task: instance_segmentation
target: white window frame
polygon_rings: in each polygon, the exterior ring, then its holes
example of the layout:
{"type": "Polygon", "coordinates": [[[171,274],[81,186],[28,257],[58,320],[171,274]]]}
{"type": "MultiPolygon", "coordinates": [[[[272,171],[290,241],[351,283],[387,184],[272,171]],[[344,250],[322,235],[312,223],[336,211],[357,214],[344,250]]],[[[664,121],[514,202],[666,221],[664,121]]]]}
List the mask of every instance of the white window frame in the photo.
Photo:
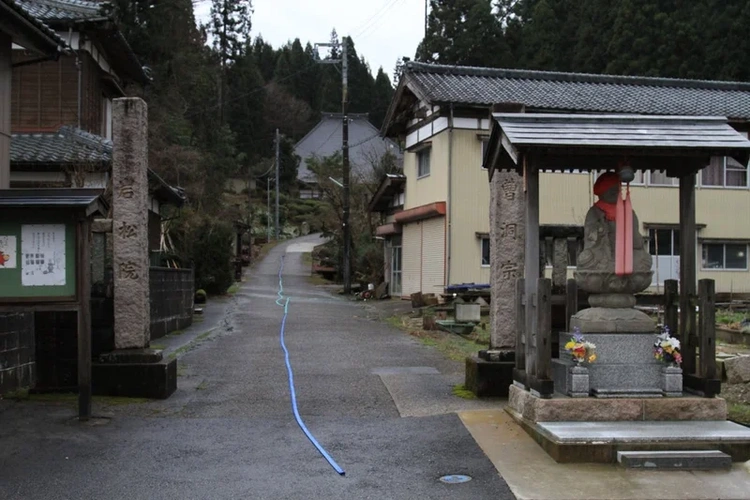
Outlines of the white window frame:
{"type": "Polygon", "coordinates": [[[480,259],[481,267],[486,268],[490,267],[491,263],[491,257],[490,259],[491,251],[490,240],[489,236],[482,236],[480,239],[480,259]],[[484,254],[485,242],[486,242],[488,253],[488,260],[486,264],[484,258],[484,254]]]}
{"type": "Polygon", "coordinates": [[[431,147],[426,147],[415,152],[416,156],[417,179],[424,178],[430,176],[431,172],[431,147]],[[421,171],[422,164],[421,159],[425,157],[425,154],[427,159],[427,172],[425,173],[421,171]]]}
{"type": "MultiPolygon", "coordinates": [[[[721,163],[722,167],[722,184],[720,185],[704,184],[703,179],[703,174],[710,166],[710,165],[701,171],[699,177],[701,187],[707,189],[722,189],[745,190],[750,188],[750,171],[748,166],[745,166],[745,176],[746,182],[744,186],[727,186],[727,157],[724,156],[721,163]]],[[[740,169],[736,167],[730,167],[729,170],[740,171],[740,169]]]]}
{"type": "Polygon", "coordinates": [[[748,248],[749,244],[746,242],[740,242],[722,241],[718,240],[714,241],[708,240],[701,241],[701,270],[709,272],[737,272],[748,271],[748,264],[749,260],[748,255],[748,248]],[[745,268],[726,268],[726,245],[742,245],[744,244],[745,248],[745,268]],[[719,268],[706,268],[705,263],[704,254],[707,253],[706,245],[723,245],[723,267],[719,268]]]}

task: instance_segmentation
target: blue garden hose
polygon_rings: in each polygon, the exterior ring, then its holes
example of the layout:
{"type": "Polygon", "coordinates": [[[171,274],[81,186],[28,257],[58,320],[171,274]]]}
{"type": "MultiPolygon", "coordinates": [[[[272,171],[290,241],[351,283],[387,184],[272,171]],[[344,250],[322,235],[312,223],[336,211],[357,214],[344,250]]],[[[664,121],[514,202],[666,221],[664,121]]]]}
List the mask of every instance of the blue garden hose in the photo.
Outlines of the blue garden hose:
{"type": "Polygon", "coordinates": [[[282,274],[284,266],[284,256],[282,256],[281,264],[278,275],[279,279],[279,289],[277,293],[278,297],[276,301],[277,305],[284,308],[284,312],[280,329],[280,340],[281,346],[285,354],[285,359],[288,375],[291,398],[293,413],[298,424],[307,437],[334,469],[339,474],[343,476],[345,472],[326,451],[309,431],[299,415],[294,384],[293,373],[289,357],[289,352],[284,341],[286,318],[287,320],[290,299],[283,296],[283,289],[282,274]]]}

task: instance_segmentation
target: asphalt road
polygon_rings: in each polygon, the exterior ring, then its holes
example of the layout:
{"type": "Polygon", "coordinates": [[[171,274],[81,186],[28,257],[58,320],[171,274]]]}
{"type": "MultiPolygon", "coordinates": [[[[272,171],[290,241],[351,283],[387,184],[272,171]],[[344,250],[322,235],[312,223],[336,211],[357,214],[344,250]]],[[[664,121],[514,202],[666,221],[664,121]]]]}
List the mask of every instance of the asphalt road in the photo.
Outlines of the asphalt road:
{"type": "MultiPolygon", "coordinates": [[[[0,404],[0,499],[380,499],[513,498],[511,491],[454,413],[403,418],[379,374],[413,370],[439,373],[456,368],[438,353],[383,323],[367,319],[361,304],[335,297],[308,283],[309,270],[301,263],[301,253],[287,253],[287,248],[298,251],[318,237],[310,236],[279,246],[257,265],[228,309],[225,323],[208,339],[180,359],[179,390],[166,401],[95,408],[98,413],[109,417],[85,426],[76,422],[70,404],[8,403],[0,404]],[[346,473],[343,477],[336,473],[300,430],[292,415],[286,368],[278,334],[284,309],[275,304],[281,255],[287,256],[283,276],[285,297],[291,297],[285,335],[293,367],[300,413],[311,432],[346,473]],[[474,479],[463,484],[444,484],[438,479],[445,474],[467,474],[474,479]]],[[[430,395],[423,393],[419,404],[430,405],[430,395]]]]}

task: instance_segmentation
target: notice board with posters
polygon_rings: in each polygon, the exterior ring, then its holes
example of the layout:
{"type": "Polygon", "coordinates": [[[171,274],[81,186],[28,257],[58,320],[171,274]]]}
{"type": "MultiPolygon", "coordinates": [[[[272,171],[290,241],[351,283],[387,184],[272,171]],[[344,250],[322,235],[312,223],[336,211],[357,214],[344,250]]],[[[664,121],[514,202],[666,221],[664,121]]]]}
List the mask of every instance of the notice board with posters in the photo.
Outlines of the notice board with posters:
{"type": "Polygon", "coordinates": [[[69,218],[57,217],[23,217],[23,220],[0,220],[0,303],[4,299],[32,299],[36,298],[74,300],[76,293],[76,226],[69,218]]]}

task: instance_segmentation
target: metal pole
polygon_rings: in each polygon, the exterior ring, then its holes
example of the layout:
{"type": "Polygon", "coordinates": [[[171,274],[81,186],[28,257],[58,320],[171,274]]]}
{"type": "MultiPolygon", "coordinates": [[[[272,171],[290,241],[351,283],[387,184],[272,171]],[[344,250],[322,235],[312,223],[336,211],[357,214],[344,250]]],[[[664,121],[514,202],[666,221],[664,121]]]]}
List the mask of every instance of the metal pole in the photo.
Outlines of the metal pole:
{"type": "Polygon", "coordinates": [[[348,38],[344,37],[342,49],[342,103],[343,119],[342,142],[343,176],[343,237],[344,241],[343,264],[344,294],[351,294],[351,234],[349,222],[350,180],[349,148],[348,141],[348,116],[347,112],[348,90],[348,69],[347,52],[348,38]]]}
{"type": "Polygon", "coordinates": [[[276,163],[275,180],[276,184],[275,188],[276,194],[275,219],[275,239],[278,240],[280,232],[279,219],[279,191],[280,163],[280,141],[279,130],[277,127],[276,132],[276,163]]]}
{"type": "Polygon", "coordinates": [[[269,242],[271,238],[270,219],[270,176],[268,176],[267,179],[267,235],[267,242],[269,242]]]}

